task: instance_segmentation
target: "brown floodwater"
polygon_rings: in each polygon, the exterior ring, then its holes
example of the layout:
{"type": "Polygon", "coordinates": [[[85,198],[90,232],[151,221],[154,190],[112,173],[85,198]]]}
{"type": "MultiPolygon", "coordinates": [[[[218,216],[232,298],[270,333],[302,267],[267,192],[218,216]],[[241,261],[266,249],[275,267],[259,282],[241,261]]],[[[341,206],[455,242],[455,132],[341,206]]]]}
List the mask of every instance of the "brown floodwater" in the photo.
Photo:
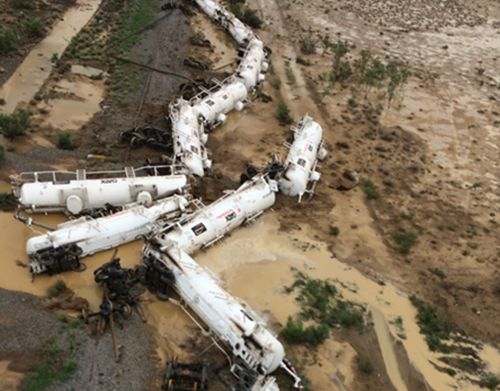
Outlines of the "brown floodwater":
{"type": "Polygon", "coordinates": [[[11,371],[8,369],[9,361],[0,361],[0,377],[1,381],[0,388],[1,391],[14,391],[18,390],[18,388],[22,379],[23,375],[22,373],[11,371]]]}
{"type": "MultiPolygon", "coordinates": [[[[195,255],[194,258],[223,278],[232,294],[242,298],[271,321],[284,324],[288,316],[297,313],[298,309],[292,297],[283,293],[283,287],[293,282],[294,276],[291,268],[295,268],[315,278],[331,278],[347,300],[367,305],[375,319],[377,335],[390,379],[399,391],[405,388],[393,348],[393,340],[398,339],[402,342],[411,363],[423,376],[430,387],[436,390],[468,389],[478,388],[462,379],[459,384],[451,377],[437,370],[431,363],[438,363],[439,355],[429,350],[416,322],[416,311],[405,294],[389,283],[382,286],[366,277],[357,270],[341,262],[332,256],[326,245],[311,238],[303,231],[286,233],[279,230],[279,224],[275,212],[269,212],[254,224],[233,233],[230,240],[226,240],[205,252],[195,255]],[[405,339],[401,340],[397,335],[400,330],[391,322],[401,316],[405,339]]],[[[488,346],[482,352],[488,365],[498,371],[500,363],[500,351],[488,346]]],[[[352,359],[348,354],[343,365],[349,375],[352,359]]]]}
{"type": "Polygon", "coordinates": [[[104,97],[104,85],[102,81],[93,81],[83,76],[74,76],[71,80],[61,79],[55,86],[53,90],[63,95],[65,98],[54,98],[40,104],[39,107],[48,113],[42,117],[42,125],[47,125],[60,130],[76,130],[81,128],[96,113],[100,110],[100,104],[104,97]]]}
{"type": "MultiPolygon", "coordinates": [[[[56,276],[40,275],[33,280],[28,268],[16,265],[17,260],[27,264],[28,260],[25,250],[26,240],[45,231],[35,228],[30,228],[15,219],[11,213],[0,212],[0,227],[2,227],[2,234],[0,238],[1,257],[0,264],[0,287],[6,289],[25,292],[40,296],[45,296],[49,287],[57,280],[61,279],[78,295],[87,299],[93,309],[97,309],[101,301],[102,292],[93,279],[93,271],[110,258],[112,251],[106,251],[84,259],[87,269],[83,272],[66,272],[56,276]]],[[[122,266],[129,267],[139,264],[142,241],[137,241],[120,247],[118,255],[122,260],[122,266]]],[[[59,223],[67,220],[65,215],[33,215],[34,219],[54,227],[59,223]]]]}
{"type": "Polygon", "coordinates": [[[28,103],[39,90],[50,74],[53,66],[51,59],[54,54],[60,56],[66,48],[72,39],[87,23],[96,11],[102,0],[77,0],[75,5],[67,10],[62,19],[56,23],[48,34],[40,43],[35,46],[14,73],[0,89],[0,98],[5,99],[6,104],[0,107],[0,111],[7,113],[13,112],[18,105],[23,102],[28,103]]]}

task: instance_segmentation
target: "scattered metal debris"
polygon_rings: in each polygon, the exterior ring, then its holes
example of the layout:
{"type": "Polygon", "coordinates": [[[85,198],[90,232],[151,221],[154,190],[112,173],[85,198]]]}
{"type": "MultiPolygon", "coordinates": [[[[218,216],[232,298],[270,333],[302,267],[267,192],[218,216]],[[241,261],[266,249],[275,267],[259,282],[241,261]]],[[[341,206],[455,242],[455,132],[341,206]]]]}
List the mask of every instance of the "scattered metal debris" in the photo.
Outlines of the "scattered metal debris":
{"type": "Polygon", "coordinates": [[[166,371],[163,378],[162,391],[206,391],[208,386],[208,377],[206,365],[199,363],[190,363],[192,364],[180,363],[175,359],[168,362],[166,371]]]}
{"type": "Polygon", "coordinates": [[[184,59],[183,64],[186,66],[204,71],[209,69],[209,65],[205,62],[190,56],[184,59]]]}
{"type": "Polygon", "coordinates": [[[172,140],[168,131],[163,129],[147,126],[142,127],[135,127],[125,131],[123,131],[120,135],[121,142],[128,143],[130,147],[135,149],[140,147],[147,146],[157,151],[171,153],[173,152],[172,140]]]}

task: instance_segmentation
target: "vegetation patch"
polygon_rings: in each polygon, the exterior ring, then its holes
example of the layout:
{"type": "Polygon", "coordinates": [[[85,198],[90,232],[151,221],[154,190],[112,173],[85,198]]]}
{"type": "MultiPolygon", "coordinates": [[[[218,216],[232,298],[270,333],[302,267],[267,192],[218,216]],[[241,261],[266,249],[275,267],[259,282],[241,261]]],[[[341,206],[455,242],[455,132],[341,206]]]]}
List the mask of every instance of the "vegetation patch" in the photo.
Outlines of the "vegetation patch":
{"type": "MultiPolygon", "coordinates": [[[[155,23],[155,18],[162,3],[158,0],[139,0],[132,2],[121,0],[110,0],[102,7],[88,25],[78,34],[73,38],[58,65],[63,68],[68,60],[76,59],[81,63],[97,61],[106,63],[110,77],[105,81],[108,87],[110,102],[119,104],[123,103],[126,95],[140,91],[145,79],[146,71],[135,65],[128,63],[130,52],[143,37],[142,32],[155,23]],[[109,13],[116,14],[116,18],[109,19],[109,13]]],[[[95,78],[103,78],[102,74],[95,78]]]]}
{"type": "Polygon", "coordinates": [[[228,0],[230,11],[239,19],[250,27],[257,29],[261,28],[263,24],[263,20],[258,15],[257,11],[245,5],[245,0],[228,0]]]}
{"type": "Polygon", "coordinates": [[[449,339],[453,326],[449,320],[440,317],[435,306],[420,299],[416,295],[411,295],[410,298],[411,303],[417,308],[417,322],[420,328],[420,332],[424,334],[429,348],[433,351],[449,352],[450,348],[441,341],[449,339]]]}
{"type": "Polygon", "coordinates": [[[44,27],[43,23],[41,19],[37,17],[29,17],[23,21],[23,27],[28,37],[35,38],[39,38],[43,36],[44,34],[44,27]]]}
{"type": "Polygon", "coordinates": [[[0,193],[0,210],[3,211],[14,211],[16,208],[17,204],[17,200],[15,196],[11,193],[7,193],[3,192],[5,193],[0,193]]]}
{"type": "Polygon", "coordinates": [[[21,391],[40,391],[48,389],[58,383],[61,383],[67,381],[75,370],[77,366],[76,361],[64,358],[64,353],[57,343],[56,339],[52,336],[41,349],[41,353],[43,357],[43,362],[35,365],[31,369],[22,380],[20,388],[21,391]]]}
{"type": "Polygon", "coordinates": [[[291,343],[306,343],[312,346],[316,346],[328,337],[330,328],[337,327],[352,328],[356,327],[361,329],[364,325],[364,308],[342,299],[341,295],[331,281],[311,278],[298,271],[295,274],[295,282],[290,286],[285,288],[285,293],[297,292],[296,300],[301,304],[301,311],[298,315],[298,321],[290,317],[282,331],[282,336],[291,343]],[[303,325],[302,320],[314,323],[306,327],[303,325]]]}
{"type": "Polygon", "coordinates": [[[375,200],[380,198],[380,194],[377,187],[372,181],[368,179],[362,178],[360,182],[361,186],[362,189],[367,199],[371,200],[375,200]]]}
{"type": "Polygon", "coordinates": [[[295,320],[289,315],[286,326],[282,329],[281,334],[286,341],[293,344],[300,344],[304,343],[312,346],[316,346],[322,343],[329,335],[329,326],[325,324],[315,325],[304,327],[302,320],[295,320]]]}
{"type": "Polygon", "coordinates": [[[293,123],[293,119],[290,114],[290,111],[288,107],[285,102],[280,102],[278,105],[277,109],[276,116],[281,125],[289,125],[293,123]]]}
{"type": "Polygon", "coordinates": [[[340,229],[336,226],[331,225],[330,228],[330,235],[334,236],[338,236],[340,232],[340,229]]]}
{"type": "Polygon", "coordinates": [[[17,33],[15,29],[11,27],[4,27],[0,26],[0,54],[7,54],[13,51],[17,48],[18,42],[18,38],[17,33]]]}
{"type": "MultiPolygon", "coordinates": [[[[407,82],[411,74],[406,64],[394,61],[384,62],[370,51],[365,49],[360,51],[358,55],[354,56],[349,54],[351,48],[348,42],[344,40],[339,40],[332,42],[327,39],[322,40],[323,45],[333,53],[333,58],[331,70],[325,74],[320,75],[320,80],[327,81],[332,85],[339,83],[350,83],[353,96],[355,96],[362,91],[366,100],[369,91],[373,88],[385,88],[386,91],[384,95],[391,104],[397,92],[403,89],[407,82]]],[[[299,42],[301,49],[308,51],[310,47],[310,43],[306,39],[299,42]]]]}
{"type": "Polygon", "coordinates": [[[370,357],[365,355],[358,357],[357,361],[358,367],[363,374],[367,375],[371,375],[374,371],[374,366],[372,361],[370,357]]]}
{"type": "Polygon", "coordinates": [[[493,391],[497,390],[500,385],[500,375],[494,375],[496,374],[488,373],[480,383],[481,386],[484,387],[488,388],[489,390],[493,391]]]}
{"type": "Polygon", "coordinates": [[[58,296],[60,293],[67,289],[67,287],[64,281],[60,280],[57,280],[53,285],[48,288],[47,294],[50,298],[58,296]]]}
{"type": "Polygon", "coordinates": [[[7,138],[12,140],[17,137],[25,134],[26,130],[30,127],[31,123],[30,117],[29,113],[25,110],[19,109],[21,110],[17,110],[12,114],[0,114],[0,134],[2,134],[7,138]]]}
{"type": "Polygon", "coordinates": [[[418,240],[417,235],[412,229],[408,231],[403,229],[398,230],[393,232],[391,237],[395,245],[396,250],[401,254],[405,255],[409,254],[412,247],[417,244],[418,240]]]}
{"type": "Polygon", "coordinates": [[[73,143],[72,137],[69,133],[65,132],[61,132],[58,136],[57,143],[57,148],[65,150],[73,150],[77,147],[74,142],[73,143]]]}

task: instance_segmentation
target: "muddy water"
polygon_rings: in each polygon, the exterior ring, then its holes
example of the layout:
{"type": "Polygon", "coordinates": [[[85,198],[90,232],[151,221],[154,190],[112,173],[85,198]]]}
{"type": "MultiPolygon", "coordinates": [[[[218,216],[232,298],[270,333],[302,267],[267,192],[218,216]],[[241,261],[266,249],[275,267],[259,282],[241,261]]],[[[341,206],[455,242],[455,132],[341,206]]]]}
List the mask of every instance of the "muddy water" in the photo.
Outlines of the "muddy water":
{"type": "MultiPolygon", "coordinates": [[[[328,278],[337,281],[337,285],[346,299],[366,304],[375,315],[379,335],[384,322],[390,333],[390,338],[383,331],[379,336],[384,358],[390,378],[398,389],[405,389],[392,346],[391,338],[397,338],[398,329],[388,323],[397,317],[401,317],[406,339],[401,341],[413,366],[420,371],[431,388],[437,390],[453,390],[457,385],[453,378],[436,370],[432,362],[438,363],[438,355],[429,350],[415,320],[416,313],[407,296],[389,284],[382,286],[365,277],[361,273],[332,257],[325,245],[310,238],[306,233],[299,231],[290,234],[279,232],[279,222],[273,212],[267,214],[253,225],[237,231],[226,241],[215,247],[195,256],[198,261],[223,277],[232,293],[242,298],[267,317],[282,325],[286,320],[287,316],[296,313],[297,309],[292,297],[282,294],[282,288],[293,281],[293,272],[289,269],[293,267],[317,278],[328,278]]],[[[487,348],[489,362],[500,362],[500,353],[492,348],[487,348]]],[[[474,388],[468,382],[461,382],[460,387],[474,388]]],[[[346,361],[343,366],[349,369],[350,362],[346,361]]],[[[274,322],[276,332],[278,327],[274,322]]]]}
{"type": "Polygon", "coordinates": [[[395,388],[399,391],[407,391],[406,385],[401,376],[401,375],[397,359],[393,346],[393,339],[390,334],[384,315],[375,307],[371,307],[370,309],[372,316],[377,337],[384,361],[387,372],[390,379],[395,388]]]}
{"type": "Polygon", "coordinates": [[[89,120],[96,113],[100,110],[100,104],[104,97],[104,85],[102,81],[92,81],[82,77],[75,76],[70,80],[63,79],[58,82],[53,90],[65,98],[59,98],[51,99],[38,106],[45,110],[48,114],[43,117],[42,124],[50,126],[62,130],[77,130],[89,120]]]}
{"type": "Polygon", "coordinates": [[[21,373],[11,371],[8,369],[9,361],[0,361],[0,377],[1,381],[0,388],[1,391],[13,391],[18,390],[23,374],[21,373]]]}
{"type": "Polygon", "coordinates": [[[144,310],[147,319],[147,323],[152,326],[155,332],[155,337],[157,344],[157,353],[160,359],[163,363],[172,358],[177,356],[180,361],[189,361],[193,359],[184,347],[186,342],[193,336],[197,334],[199,330],[184,311],[179,307],[171,303],[164,301],[160,301],[147,292],[143,298],[143,302],[141,305],[144,310]]]}
{"type": "Polygon", "coordinates": [[[29,102],[38,91],[49,75],[53,65],[51,61],[53,54],[61,55],[71,40],[90,19],[97,9],[102,0],[77,0],[76,5],[68,10],[60,21],[56,23],[48,35],[37,45],[33,49],[16,71],[0,89],[0,98],[5,99],[6,104],[0,107],[0,111],[8,113],[14,111],[18,104],[22,102],[29,102]]]}
{"type": "MultiPolygon", "coordinates": [[[[31,237],[44,232],[31,229],[14,219],[11,213],[0,212],[0,224],[2,231],[0,238],[0,246],[2,250],[0,264],[0,287],[6,289],[25,292],[41,296],[46,295],[48,288],[58,279],[63,280],[76,294],[85,298],[89,301],[93,309],[97,309],[101,299],[102,292],[93,281],[93,271],[110,258],[112,251],[108,251],[97,254],[84,260],[88,268],[83,272],[69,272],[54,276],[41,275],[32,281],[29,269],[17,265],[15,261],[19,260],[27,264],[28,260],[25,251],[26,240],[31,237]]],[[[142,242],[135,242],[120,247],[118,255],[122,260],[122,266],[131,267],[139,262],[142,242]]],[[[37,216],[36,220],[41,221],[50,226],[54,226],[67,219],[64,215],[37,216]]]]}

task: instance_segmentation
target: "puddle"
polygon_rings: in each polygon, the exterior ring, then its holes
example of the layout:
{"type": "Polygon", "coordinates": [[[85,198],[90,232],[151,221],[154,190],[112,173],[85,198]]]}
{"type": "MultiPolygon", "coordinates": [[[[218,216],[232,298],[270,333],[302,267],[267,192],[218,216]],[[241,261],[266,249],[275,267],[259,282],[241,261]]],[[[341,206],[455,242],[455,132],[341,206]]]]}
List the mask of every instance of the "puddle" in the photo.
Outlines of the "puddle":
{"type": "Polygon", "coordinates": [[[100,104],[104,97],[104,86],[102,82],[88,81],[77,77],[70,81],[65,79],[59,80],[54,88],[55,93],[65,96],[62,98],[49,99],[48,102],[40,104],[39,108],[46,110],[47,115],[43,116],[42,125],[51,126],[59,130],[77,130],[89,120],[96,112],[100,111],[100,104]]]}
{"type": "Polygon", "coordinates": [[[50,74],[53,65],[51,59],[54,53],[60,56],[68,45],[72,38],[85,26],[97,9],[102,0],[77,0],[76,5],[68,10],[60,21],[55,24],[48,36],[35,46],[10,78],[0,89],[0,98],[6,99],[6,104],[0,107],[0,111],[11,113],[22,102],[28,103],[39,90],[50,74]]]}
{"type": "MultiPolygon", "coordinates": [[[[363,303],[373,310],[377,319],[379,333],[383,322],[394,339],[399,331],[388,322],[400,316],[407,339],[401,341],[413,366],[421,373],[430,387],[436,390],[454,390],[457,385],[453,378],[435,369],[431,362],[437,362],[439,355],[430,351],[415,321],[416,312],[407,296],[389,284],[382,286],[364,276],[358,271],[333,258],[325,245],[310,238],[304,233],[299,231],[289,234],[279,231],[279,223],[275,214],[272,212],[265,215],[254,224],[231,234],[231,241],[225,241],[203,253],[194,255],[196,260],[224,278],[231,293],[245,300],[257,310],[272,317],[283,325],[288,315],[296,314],[297,309],[292,296],[282,293],[283,287],[293,282],[293,274],[289,268],[293,267],[315,278],[329,278],[337,282],[337,286],[347,300],[363,303]]],[[[401,388],[401,377],[389,337],[386,333],[377,334],[380,339],[384,357],[391,380],[401,388]]],[[[492,348],[484,349],[492,363],[500,363],[500,352],[492,348]]],[[[464,382],[461,387],[466,383],[468,388],[475,389],[471,384],[464,382]]]]}

